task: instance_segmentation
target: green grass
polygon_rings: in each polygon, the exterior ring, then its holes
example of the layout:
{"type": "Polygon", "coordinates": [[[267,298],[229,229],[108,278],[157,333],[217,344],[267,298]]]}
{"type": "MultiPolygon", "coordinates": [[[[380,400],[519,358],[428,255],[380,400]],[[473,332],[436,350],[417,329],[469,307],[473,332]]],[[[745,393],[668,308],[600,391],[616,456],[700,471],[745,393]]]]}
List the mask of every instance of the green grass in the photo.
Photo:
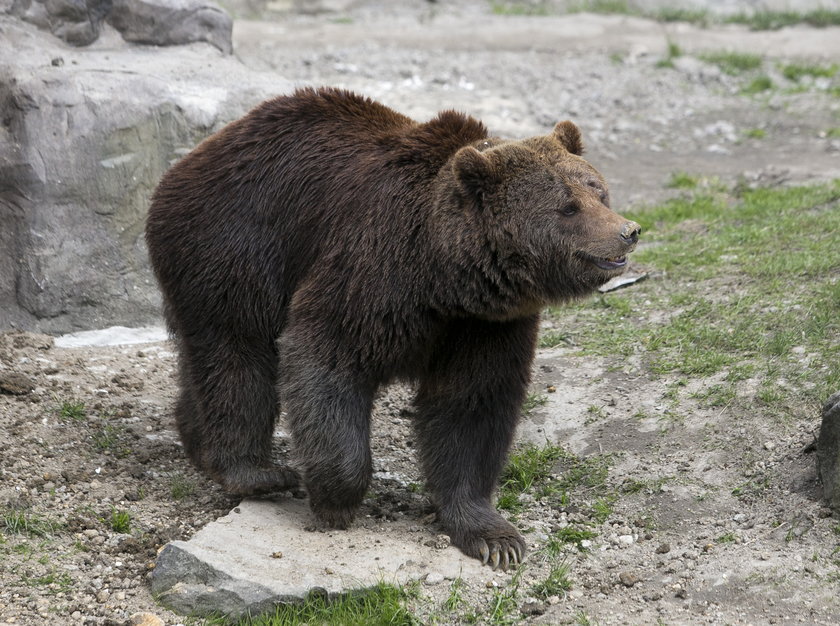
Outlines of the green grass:
{"type": "MultiPolygon", "coordinates": [[[[703,27],[718,23],[743,24],[754,30],[777,30],[784,27],[803,24],[821,28],[840,25],[840,10],[824,8],[803,12],[793,11],[763,11],[747,12],[726,16],[716,16],[703,9],[696,9],[673,7],[666,7],[650,11],[646,11],[631,5],[625,0],[583,0],[568,7],[568,13],[584,12],[642,17],[663,22],[687,22],[703,27]]],[[[491,0],[491,10],[496,15],[541,16],[549,15],[557,11],[550,3],[541,1],[515,0],[491,0]]]]}
{"type": "Polygon", "coordinates": [[[748,25],[752,30],[777,30],[784,27],[801,24],[805,24],[816,27],[824,27],[840,25],[840,10],[826,9],[821,8],[806,12],[784,11],[759,11],[751,14],[743,13],[726,17],[725,22],[748,25]]]}
{"type": "Polygon", "coordinates": [[[24,587],[45,587],[48,594],[53,595],[60,593],[66,593],[70,591],[73,585],[73,579],[67,572],[57,573],[54,569],[50,569],[47,573],[40,576],[36,576],[25,574],[21,577],[20,582],[24,587]]]}
{"type": "Polygon", "coordinates": [[[529,444],[511,454],[507,464],[502,474],[500,496],[504,494],[513,494],[517,495],[531,490],[537,484],[547,482],[556,461],[564,454],[563,449],[557,446],[547,445],[541,448],[533,444],[529,444]]]}
{"type": "Polygon", "coordinates": [[[682,51],[677,44],[669,39],[667,46],[667,56],[656,63],[656,67],[660,67],[673,68],[674,66],[673,59],[682,56],[682,51]]]}
{"type": "Polygon", "coordinates": [[[748,129],[744,131],[744,136],[748,138],[755,139],[763,139],[767,137],[767,133],[764,129],[758,128],[754,128],[752,129],[748,129]]]}
{"type": "Polygon", "coordinates": [[[520,16],[544,16],[550,13],[549,7],[545,4],[540,2],[536,3],[524,1],[493,1],[491,4],[492,12],[497,15],[520,16]]]}
{"type": "Polygon", "coordinates": [[[531,588],[533,595],[542,599],[547,599],[552,596],[558,596],[563,597],[567,591],[572,590],[573,584],[569,578],[570,566],[564,562],[560,562],[552,566],[546,579],[538,583],[531,588]]]}
{"type": "Polygon", "coordinates": [[[487,622],[491,624],[511,624],[520,621],[515,617],[518,604],[519,589],[522,575],[526,566],[520,565],[516,570],[508,583],[498,588],[494,589],[487,617],[487,622]]]}
{"type": "Polygon", "coordinates": [[[529,393],[523,403],[522,409],[522,413],[526,415],[528,414],[538,407],[544,405],[548,402],[548,398],[545,394],[529,393]]]}
{"type": "Polygon", "coordinates": [[[840,127],[832,127],[827,130],[825,134],[826,138],[840,138],[840,127]]]}
{"type": "Polygon", "coordinates": [[[131,516],[128,511],[112,508],[109,523],[110,528],[115,532],[123,534],[127,534],[130,533],[131,527],[131,516]]]}
{"type": "Polygon", "coordinates": [[[541,334],[539,341],[539,348],[553,348],[564,344],[568,345],[570,342],[570,333],[554,330],[550,330],[541,334]]]}
{"type": "Polygon", "coordinates": [[[593,531],[571,525],[557,529],[549,538],[545,547],[546,552],[551,556],[556,557],[562,554],[568,546],[573,546],[579,551],[584,551],[588,548],[583,547],[583,541],[591,540],[597,537],[597,533],[593,531]]]}
{"type": "Polygon", "coordinates": [[[771,78],[765,75],[759,75],[746,84],[740,92],[746,95],[752,95],[764,92],[773,89],[774,84],[771,78]]]}
{"type": "Polygon", "coordinates": [[[67,401],[62,401],[58,408],[59,417],[65,420],[78,421],[83,421],[86,417],[86,409],[84,404],[82,401],[74,400],[65,400],[67,401]]]}
{"type": "Polygon", "coordinates": [[[836,235],[840,230],[840,180],[828,185],[721,192],[701,191],[624,214],[643,225],[645,246],[633,254],[635,262],[666,274],[667,280],[642,282],[618,296],[612,294],[559,309],[551,309],[547,312],[566,328],[576,328],[571,340],[581,353],[612,357],[638,354],[647,370],[658,375],[679,375],[692,378],[722,373],[729,384],[755,377],[759,391],[755,398],[734,397],[726,385],[708,392],[704,400],[715,406],[733,401],[748,404],[755,400],[778,411],[803,415],[840,386],[840,314],[840,255],[836,235]],[[806,368],[793,348],[813,356],[806,368]],[[654,322],[647,318],[649,311],[661,311],[654,322]]]}
{"type": "Polygon", "coordinates": [[[245,618],[239,622],[237,626],[278,626],[336,624],[344,626],[412,626],[421,624],[405,606],[406,600],[412,596],[407,590],[383,582],[370,589],[363,592],[348,594],[333,598],[326,598],[320,595],[313,595],[304,603],[279,605],[272,613],[253,618],[245,618]]]}
{"type": "Polygon", "coordinates": [[[195,492],[196,486],[194,483],[180,474],[178,474],[171,477],[170,482],[170,495],[175,500],[181,500],[191,495],[195,492]]]}
{"type": "Polygon", "coordinates": [[[673,172],[669,180],[665,185],[667,188],[684,189],[693,189],[697,187],[700,181],[700,177],[691,175],[685,172],[673,172]]]}
{"type": "Polygon", "coordinates": [[[724,51],[701,54],[700,58],[709,63],[716,65],[725,73],[731,75],[738,75],[761,68],[762,63],[762,59],[759,55],[729,51],[724,51]]]}
{"type": "Polygon", "coordinates": [[[832,78],[838,73],[838,66],[834,64],[828,66],[820,65],[809,65],[796,63],[782,66],[781,70],[784,77],[789,80],[796,82],[800,81],[804,76],[832,78]]]}
{"type": "Polygon", "coordinates": [[[606,483],[610,458],[601,456],[580,458],[558,446],[547,444],[542,447],[527,443],[512,453],[502,474],[497,507],[515,514],[523,509],[520,495],[527,493],[537,498],[546,499],[554,506],[561,508],[569,506],[574,498],[576,507],[586,510],[595,520],[602,522],[612,513],[611,504],[615,498],[615,493],[606,483]]]}
{"type": "Polygon", "coordinates": [[[33,537],[48,537],[59,532],[64,528],[63,524],[44,516],[15,509],[11,509],[3,512],[0,518],[0,530],[5,534],[27,535],[33,537]]]}
{"type": "Polygon", "coordinates": [[[706,26],[710,23],[711,18],[707,10],[699,9],[692,9],[676,7],[663,7],[655,12],[647,15],[659,21],[668,23],[673,22],[686,22],[702,26],[706,26]]]}

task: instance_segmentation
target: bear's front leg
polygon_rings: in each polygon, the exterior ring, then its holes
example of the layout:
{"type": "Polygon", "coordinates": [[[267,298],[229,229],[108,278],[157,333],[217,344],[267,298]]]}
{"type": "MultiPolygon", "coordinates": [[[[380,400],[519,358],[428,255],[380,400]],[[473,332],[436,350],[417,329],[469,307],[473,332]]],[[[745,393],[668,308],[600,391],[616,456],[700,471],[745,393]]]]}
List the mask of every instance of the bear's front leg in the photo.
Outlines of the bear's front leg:
{"type": "Polygon", "coordinates": [[[422,462],[430,489],[436,501],[440,521],[450,535],[452,542],[466,554],[503,570],[522,561],[526,547],[520,533],[494,509],[491,499],[512,441],[529,380],[538,326],[538,316],[504,322],[464,320],[453,323],[432,360],[429,372],[422,377],[417,397],[418,416],[416,425],[422,462]]]}
{"type": "Polygon", "coordinates": [[[297,461],[301,468],[312,511],[321,522],[332,528],[345,529],[350,525],[369,485],[372,473],[372,463],[369,442],[369,424],[373,395],[373,387],[359,384],[356,372],[340,367],[335,360],[319,356],[318,349],[325,349],[325,340],[314,340],[306,333],[290,328],[281,339],[281,404],[287,412],[297,461]]]}

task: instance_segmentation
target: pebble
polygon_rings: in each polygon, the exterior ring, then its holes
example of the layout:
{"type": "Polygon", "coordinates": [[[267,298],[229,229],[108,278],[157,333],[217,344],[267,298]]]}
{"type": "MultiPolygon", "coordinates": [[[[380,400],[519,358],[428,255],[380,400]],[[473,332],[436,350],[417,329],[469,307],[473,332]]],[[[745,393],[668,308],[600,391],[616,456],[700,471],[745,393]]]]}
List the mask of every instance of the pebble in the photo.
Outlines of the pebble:
{"type": "Polygon", "coordinates": [[[100,603],[104,603],[108,601],[110,597],[110,591],[103,589],[96,594],[96,600],[100,603]]]}
{"type": "Polygon", "coordinates": [[[658,554],[664,554],[670,552],[671,548],[670,544],[666,543],[662,543],[656,548],[655,552],[658,554]]]}
{"type": "Polygon", "coordinates": [[[441,573],[437,572],[429,572],[426,576],[424,580],[425,584],[430,585],[436,585],[444,581],[444,577],[441,573]]]}
{"type": "Polygon", "coordinates": [[[632,587],[636,584],[641,580],[634,572],[624,571],[620,572],[618,577],[621,584],[627,587],[632,587]]]}
{"type": "Polygon", "coordinates": [[[163,620],[154,614],[146,612],[140,612],[131,615],[130,622],[131,626],[164,626],[163,620]]]}
{"type": "Polygon", "coordinates": [[[635,541],[632,535],[620,535],[618,538],[618,544],[623,547],[627,547],[633,544],[635,541]]]}

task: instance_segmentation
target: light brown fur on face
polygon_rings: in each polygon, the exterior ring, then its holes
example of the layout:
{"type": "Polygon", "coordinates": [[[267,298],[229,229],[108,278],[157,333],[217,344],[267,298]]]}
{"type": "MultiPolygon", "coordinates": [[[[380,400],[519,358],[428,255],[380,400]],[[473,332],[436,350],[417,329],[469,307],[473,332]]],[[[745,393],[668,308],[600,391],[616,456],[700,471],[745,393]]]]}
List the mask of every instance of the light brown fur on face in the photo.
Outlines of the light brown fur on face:
{"type": "Polygon", "coordinates": [[[560,122],[550,135],[518,141],[486,140],[461,149],[453,158],[454,182],[444,176],[438,184],[456,188],[465,207],[480,205],[489,245],[496,248],[499,263],[509,260],[531,289],[521,292],[517,304],[507,307],[500,306],[487,314],[492,317],[505,317],[527,310],[538,310],[546,305],[588,293],[625,269],[626,255],[634,249],[640,230],[638,224],[627,220],[610,209],[608,187],[601,174],[580,156],[583,146],[579,131],[571,122],[560,122]]]}

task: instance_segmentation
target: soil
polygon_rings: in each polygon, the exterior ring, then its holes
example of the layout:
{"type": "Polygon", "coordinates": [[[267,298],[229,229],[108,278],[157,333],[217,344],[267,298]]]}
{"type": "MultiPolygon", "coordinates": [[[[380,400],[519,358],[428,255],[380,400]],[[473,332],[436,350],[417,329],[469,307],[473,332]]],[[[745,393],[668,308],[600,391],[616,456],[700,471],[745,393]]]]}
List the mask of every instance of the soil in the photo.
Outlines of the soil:
{"type": "MultiPolygon", "coordinates": [[[[487,620],[487,604],[518,582],[512,615],[528,623],[629,623],[835,624],[840,622],[839,568],[834,560],[838,522],[822,504],[810,446],[819,423],[816,409],[789,425],[766,419],[760,410],[743,414],[695,403],[684,422],[670,422],[664,398],[672,381],[653,377],[617,358],[581,357],[564,347],[539,351],[532,390],[548,398],[522,421],[520,440],[559,443],[580,457],[613,454],[608,482],[619,496],[605,521],[585,510],[557,509],[535,497],[517,519],[534,551],[520,579],[488,572],[486,580],[466,583],[460,612],[446,614],[442,607],[451,585],[428,580],[416,605],[421,620],[458,621],[471,606],[487,620]],[[586,550],[568,554],[572,590],[538,598],[531,589],[548,574],[549,563],[538,549],[556,529],[584,521],[598,533],[586,550]]],[[[744,46],[747,30],[729,27],[700,32],[620,16],[530,17],[497,16],[473,3],[393,3],[386,12],[377,3],[356,3],[357,9],[309,15],[286,12],[267,20],[236,22],[234,49],[245,65],[274,71],[300,84],[330,84],[357,89],[422,120],[441,108],[459,108],[485,120],[493,132],[519,137],[546,132],[557,119],[573,118],[583,128],[589,157],[611,182],[615,206],[661,200],[673,192],[664,186],[672,172],[683,171],[753,184],[808,181],[840,177],[840,142],[829,129],[840,127],[840,100],[816,79],[795,90],[779,73],[787,51],[755,38],[756,51],[774,54],[762,67],[780,87],[754,97],[740,93],[748,79],[688,55],[673,60],[674,68],[658,67],[671,37],[690,51],[714,36],[719,49],[744,46]],[[752,129],[764,130],[763,138],[747,136],[752,129]]],[[[171,406],[175,391],[175,358],[169,342],[61,348],[48,336],[17,332],[0,335],[0,578],[0,624],[131,624],[132,615],[149,612],[170,625],[185,621],[154,603],[147,581],[158,550],[170,539],[184,539],[238,504],[188,465],[173,429],[171,406]]],[[[373,439],[376,475],[362,514],[383,518],[425,515],[429,510],[411,448],[411,389],[394,386],[377,401],[373,439]]],[[[811,62],[840,57],[840,31],[834,30],[835,45],[796,59],[811,62]]],[[[282,423],[276,439],[278,457],[288,454],[282,423]]],[[[798,41],[825,33],[802,28],[798,41]]],[[[691,380],[698,389],[715,381],[691,380]]]]}

